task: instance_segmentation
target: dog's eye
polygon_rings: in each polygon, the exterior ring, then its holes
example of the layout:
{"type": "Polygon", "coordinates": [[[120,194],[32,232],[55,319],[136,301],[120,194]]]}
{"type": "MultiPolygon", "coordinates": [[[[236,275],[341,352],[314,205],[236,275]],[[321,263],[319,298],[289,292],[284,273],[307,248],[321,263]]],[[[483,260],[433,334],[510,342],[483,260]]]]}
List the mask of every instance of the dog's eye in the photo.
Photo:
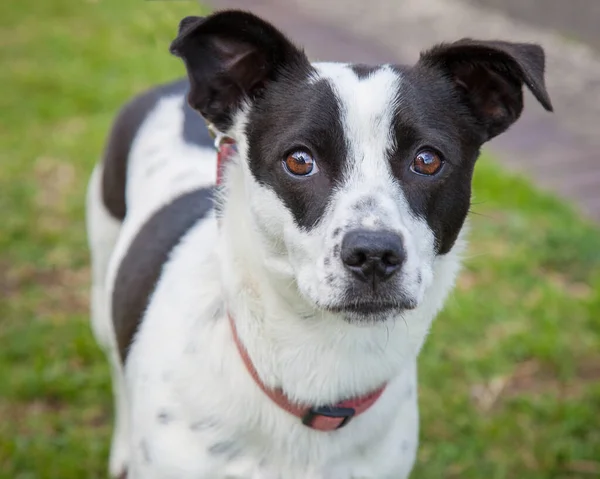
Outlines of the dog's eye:
{"type": "Polygon", "coordinates": [[[432,176],[439,172],[443,165],[443,161],[438,154],[430,150],[423,150],[417,154],[412,163],[410,169],[414,172],[421,175],[432,176]]]}
{"type": "Polygon", "coordinates": [[[284,162],[285,169],[294,176],[308,176],[312,175],[318,171],[318,169],[315,161],[309,153],[299,150],[288,155],[284,162]]]}

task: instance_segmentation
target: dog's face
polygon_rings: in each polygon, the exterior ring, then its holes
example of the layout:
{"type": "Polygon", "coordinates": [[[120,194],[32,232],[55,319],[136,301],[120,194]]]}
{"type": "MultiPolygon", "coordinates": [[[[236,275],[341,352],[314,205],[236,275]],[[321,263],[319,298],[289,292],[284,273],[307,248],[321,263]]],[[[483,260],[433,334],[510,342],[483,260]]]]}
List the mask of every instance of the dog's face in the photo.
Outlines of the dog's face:
{"type": "Polygon", "coordinates": [[[432,48],[413,67],[327,64],[313,64],[274,27],[246,12],[222,12],[203,19],[192,17],[182,20],[179,37],[173,42],[172,51],[185,60],[190,80],[189,103],[223,132],[235,132],[249,182],[248,209],[270,254],[290,264],[301,296],[320,309],[341,312],[350,319],[383,319],[396,312],[418,307],[432,284],[436,259],[451,252],[469,210],[473,169],[481,144],[507,129],[519,116],[523,108],[522,85],[526,84],[546,109],[552,109],[543,80],[544,60],[543,50],[535,45],[465,40],[432,48]]]}

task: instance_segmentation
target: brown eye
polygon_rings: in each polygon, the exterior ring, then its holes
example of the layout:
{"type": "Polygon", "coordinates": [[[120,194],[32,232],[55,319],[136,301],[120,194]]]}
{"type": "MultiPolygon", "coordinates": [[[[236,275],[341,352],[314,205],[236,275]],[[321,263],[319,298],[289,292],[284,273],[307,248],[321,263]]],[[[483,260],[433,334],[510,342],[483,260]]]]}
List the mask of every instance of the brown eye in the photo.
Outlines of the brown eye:
{"type": "Polygon", "coordinates": [[[318,169],[315,161],[310,154],[304,151],[296,151],[285,158],[284,165],[288,172],[295,176],[309,176],[317,172],[318,169]]]}
{"type": "Polygon", "coordinates": [[[439,172],[443,165],[443,161],[437,153],[429,150],[424,150],[419,152],[413,161],[410,168],[414,172],[421,175],[432,176],[439,172]]]}

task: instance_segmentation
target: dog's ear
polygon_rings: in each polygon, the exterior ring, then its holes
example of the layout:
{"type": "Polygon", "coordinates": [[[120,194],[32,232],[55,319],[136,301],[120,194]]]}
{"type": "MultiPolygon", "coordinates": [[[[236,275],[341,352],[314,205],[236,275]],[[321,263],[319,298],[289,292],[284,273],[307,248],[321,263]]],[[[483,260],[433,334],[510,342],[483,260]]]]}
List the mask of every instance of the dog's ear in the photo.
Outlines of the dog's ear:
{"type": "Polygon", "coordinates": [[[539,45],[498,41],[478,41],[466,38],[453,43],[439,45],[421,54],[419,65],[441,69],[455,84],[476,118],[483,127],[482,133],[486,141],[503,132],[520,117],[523,107],[523,97],[522,88],[524,83],[547,111],[554,110],[544,82],[545,58],[544,51],[539,45]]]}
{"type": "Polygon", "coordinates": [[[170,52],[182,58],[186,66],[190,83],[188,98],[190,105],[222,131],[226,131],[231,125],[231,121],[236,110],[244,101],[256,98],[268,82],[273,80],[292,66],[310,67],[307,57],[272,25],[249,13],[238,11],[223,11],[204,18],[196,17],[186,17],[180,22],[178,37],[171,43],[170,52]]]}

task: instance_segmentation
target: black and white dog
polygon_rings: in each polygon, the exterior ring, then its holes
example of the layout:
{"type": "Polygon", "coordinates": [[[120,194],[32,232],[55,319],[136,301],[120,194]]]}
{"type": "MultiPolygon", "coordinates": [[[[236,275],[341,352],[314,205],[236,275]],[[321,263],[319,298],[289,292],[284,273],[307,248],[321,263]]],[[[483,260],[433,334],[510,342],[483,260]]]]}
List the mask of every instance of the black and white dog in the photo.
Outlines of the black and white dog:
{"type": "Polygon", "coordinates": [[[466,39],[432,48],[414,66],[313,63],[276,28],[247,12],[224,11],[205,18],[185,17],[170,51],[184,60],[190,79],[154,89],[129,103],[117,119],[102,163],[93,171],[88,194],[88,226],[93,265],[92,322],[95,334],[111,361],[116,407],[116,419],[109,474],[130,479],[280,478],[291,479],[406,478],[413,467],[418,442],[417,357],[434,318],[453,285],[464,246],[463,225],[469,209],[473,169],[482,144],[507,129],[522,113],[524,83],[547,111],[553,109],[544,84],[544,52],[538,45],[466,39]],[[217,184],[217,156],[201,116],[217,130],[223,166],[221,183],[217,184]]]}

